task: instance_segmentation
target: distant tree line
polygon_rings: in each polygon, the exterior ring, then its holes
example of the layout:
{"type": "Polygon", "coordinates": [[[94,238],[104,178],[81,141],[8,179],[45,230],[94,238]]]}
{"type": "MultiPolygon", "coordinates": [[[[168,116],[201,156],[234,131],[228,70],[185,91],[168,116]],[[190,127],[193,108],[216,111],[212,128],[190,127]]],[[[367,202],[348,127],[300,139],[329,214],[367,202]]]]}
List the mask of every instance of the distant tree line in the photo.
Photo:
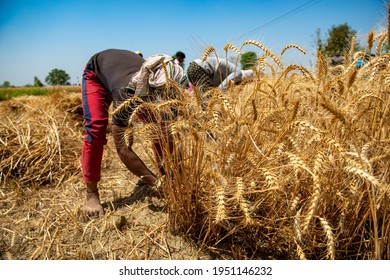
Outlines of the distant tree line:
{"type": "MultiPolygon", "coordinates": [[[[316,49],[322,53],[325,57],[329,59],[333,57],[338,55],[343,56],[348,53],[352,46],[350,45],[354,42],[353,50],[357,52],[365,49],[360,46],[358,41],[352,39],[356,36],[357,32],[350,27],[347,23],[335,26],[332,26],[324,40],[321,36],[321,30],[319,29],[316,30],[316,49]]],[[[255,52],[246,52],[241,55],[240,63],[242,69],[249,69],[256,65],[257,60],[257,56],[255,52]]],[[[385,49],[390,49],[387,45],[385,49]]]]}
{"type": "MultiPolygon", "coordinates": [[[[45,82],[49,85],[55,86],[56,85],[70,85],[70,76],[63,70],[55,68],[49,72],[46,78],[45,77],[45,82]]],[[[37,76],[34,76],[33,86],[29,84],[25,86],[43,87],[44,85],[41,81],[37,76]]],[[[4,81],[1,86],[4,87],[12,87],[12,84],[8,81],[4,81]]]]}
{"type": "Polygon", "coordinates": [[[317,50],[321,52],[325,57],[330,58],[336,55],[345,55],[351,50],[351,46],[355,52],[363,50],[358,41],[354,40],[356,36],[357,32],[350,27],[347,23],[336,26],[332,26],[332,28],[328,31],[328,35],[325,44],[321,37],[321,33],[320,29],[316,29],[316,44],[317,50]],[[352,47],[351,44],[355,44],[352,47]]]}

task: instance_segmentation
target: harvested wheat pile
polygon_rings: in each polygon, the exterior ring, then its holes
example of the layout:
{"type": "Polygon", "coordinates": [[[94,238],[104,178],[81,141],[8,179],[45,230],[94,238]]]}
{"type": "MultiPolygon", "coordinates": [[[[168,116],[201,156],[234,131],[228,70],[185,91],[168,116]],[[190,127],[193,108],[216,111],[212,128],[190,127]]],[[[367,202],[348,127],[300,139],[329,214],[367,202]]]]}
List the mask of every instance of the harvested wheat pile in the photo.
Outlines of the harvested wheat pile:
{"type": "MultiPolygon", "coordinates": [[[[80,92],[56,92],[49,96],[29,97],[20,97],[0,103],[0,116],[3,121],[0,125],[0,170],[1,174],[0,197],[0,259],[184,259],[209,258],[183,237],[172,235],[167,229],[167,220],[166,213],[159,203],[150,203],[150,190],[136,187],[137,179],[120,163],[110,133],[104,155],[101,194],[106,212],[105,216],[97,220],[90,220],[83,217],[81,209],[85,201],[85,188],[81,181],[80,166],[80,157],[83,132],[81,98],[80,92]]],[[[142,153],[141,145],[135,144],[136,148],[142,153]]]]}
{"type": "Polygon", "coordinates": [[[80,96],[61,93],[56,93],[47,98],[43,97],[26,96],[2,102],[0,109],[0,114],[3,120],[0,125],[1,140],[0,161],[1,178],[7,186],[14,184],[24,187],[49,184],[58,185],[68,176],[73,176],[79,169],[78,155],[79,151],[78,143],[74,139],[79,139],[81,123],[80,118],[81,103],[80,96]]]}

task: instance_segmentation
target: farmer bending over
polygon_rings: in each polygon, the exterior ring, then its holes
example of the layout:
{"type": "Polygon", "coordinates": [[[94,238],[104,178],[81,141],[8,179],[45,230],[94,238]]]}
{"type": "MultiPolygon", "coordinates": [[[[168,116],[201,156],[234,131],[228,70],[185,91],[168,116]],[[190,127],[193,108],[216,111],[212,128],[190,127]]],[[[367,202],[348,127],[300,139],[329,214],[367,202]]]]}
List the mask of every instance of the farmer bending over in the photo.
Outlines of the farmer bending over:
{"type": "Polygon", "coordinates": [[[234,63],[230,62],[225,59],[220,59],[209,57],[204,60],[200,59],[196,59],[189,64],[187,71],[188,78],[192,85],[197,86],[202,93],[212,88],[218,87],[219,91],[224,91],[227,87],[230,80],[236,84],[241,82],[245,78],[253,76],[254,74],[253,70],[242,70],[236,67],[234,63]]]}
{"type": "MultiPolygon", "coordinates": [[[[179,83],[187,81],[182,68],[174,63],[171,57],[164,55],[157,55],[145,60],[139,55],[126,50],[108,49],[93,55],[85,66],[82,81],[82,99],[85,125],[85,132],[82,148],[82,170],[83,180],[86,185],[86,204],[84,210],[86,215],[93,217],[103,216],[104,211],[100,201],[98,190],[98,183],[101,178],[101,165],[104,145],[107,143],[106,134],[109,107],[113,102],[113,111],[131,96],[136,95],[146,101],[154,101],[148,97],[153,90],[163,88],[166,81],[166,73],[161,68],[162,60],[167,67],[169,78],[179,83]],[[130,85],[133,90],[124,90],[130,85]]],[[[133,110],[121,110],[120,114],[114,114],[112,118],[112,133],[117,152],[121,160],[130,171],[152,187],[156,184],[157,177],[144,163],[132,149],[133,140],[131,136],[127,146],[123,137],[133,110]]],[[[142,121],[148,122],[147,115],[142,121]]],[[[161,155],[161,150],[156,152],[161,155]]]]}

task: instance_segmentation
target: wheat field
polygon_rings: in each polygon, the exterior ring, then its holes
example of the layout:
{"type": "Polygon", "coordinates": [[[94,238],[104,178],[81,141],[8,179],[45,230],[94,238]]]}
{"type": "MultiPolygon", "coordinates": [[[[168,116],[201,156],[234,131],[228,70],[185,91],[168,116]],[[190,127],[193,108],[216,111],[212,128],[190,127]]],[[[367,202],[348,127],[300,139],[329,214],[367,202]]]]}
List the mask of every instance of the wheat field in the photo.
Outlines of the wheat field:
{"type": "MultiPolygon", "coordinates": [[[[390,132],[390,54],[381,52],[388,33],[370,33],[367,52],[376,52],[377,56],[361,68],[355,69],[356,60],[365,53],[345,54],[345,64],[332,68],[319,51],[314,71],[298,65],[283,65],[283,55],[287,52],[306,52],[297,45],[288,45],[277,55],[259,42],[250,39],[238,47],[228,43],[223,51],[240,55],[248,45],[255,46],[264,54],[258,60],[256,76],[238,85],[231,84],[225,93],[213,89],[203,95],[195,88],[191,94],[171,83],[177,94],[175,99],[154,104],[145,102],[140,106],[157,115],[173,116],[168,126],[175,145],[173,150],[168,149],[166,139],[159,134],[164,151],[164,175],[161,179],[162,198],[153,197],[148,190],[137,188],[137,179],[126,170],[117,156],[109,133],[103,161],[101,192],[106,213],[101,219],[90,220],[83,216],[84,190],[80,173],[80,156],[83,130],[80,92],[52,94],[46,97],[19,97],[0,103],[0,199],[0,259],[291,259],[390,259],[390,132]]],[[[128,122],[135,134],[135,149],[153,170],[158,170],[149,144],[156,136],[156,124],[143,125],[134,116],[128,122]]],[[[215,49],[209,46],[204,53],[204,58],[216,54],[215,49]]]]}

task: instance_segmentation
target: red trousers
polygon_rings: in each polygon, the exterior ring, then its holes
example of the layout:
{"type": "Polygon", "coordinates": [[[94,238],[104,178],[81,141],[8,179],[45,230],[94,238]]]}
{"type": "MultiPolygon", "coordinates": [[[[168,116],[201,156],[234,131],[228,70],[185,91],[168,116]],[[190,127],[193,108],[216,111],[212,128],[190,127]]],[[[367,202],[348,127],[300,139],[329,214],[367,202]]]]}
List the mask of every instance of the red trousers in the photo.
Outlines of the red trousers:
{"type": "Polygon", "coordinates": [[[109,107],[112,102],[112,96],[104,87],[94,72],[84,68],[82,83],[82,97],[83,111],[85,123],[84,125],[85,131],[84,139],[82,149],[82,167],[83,181],[87,183],[91,183],[100,181],[101,171],[101,166],[104,146],[107,142],[106,136],[108,121],[108,113],[109,107]]]}

